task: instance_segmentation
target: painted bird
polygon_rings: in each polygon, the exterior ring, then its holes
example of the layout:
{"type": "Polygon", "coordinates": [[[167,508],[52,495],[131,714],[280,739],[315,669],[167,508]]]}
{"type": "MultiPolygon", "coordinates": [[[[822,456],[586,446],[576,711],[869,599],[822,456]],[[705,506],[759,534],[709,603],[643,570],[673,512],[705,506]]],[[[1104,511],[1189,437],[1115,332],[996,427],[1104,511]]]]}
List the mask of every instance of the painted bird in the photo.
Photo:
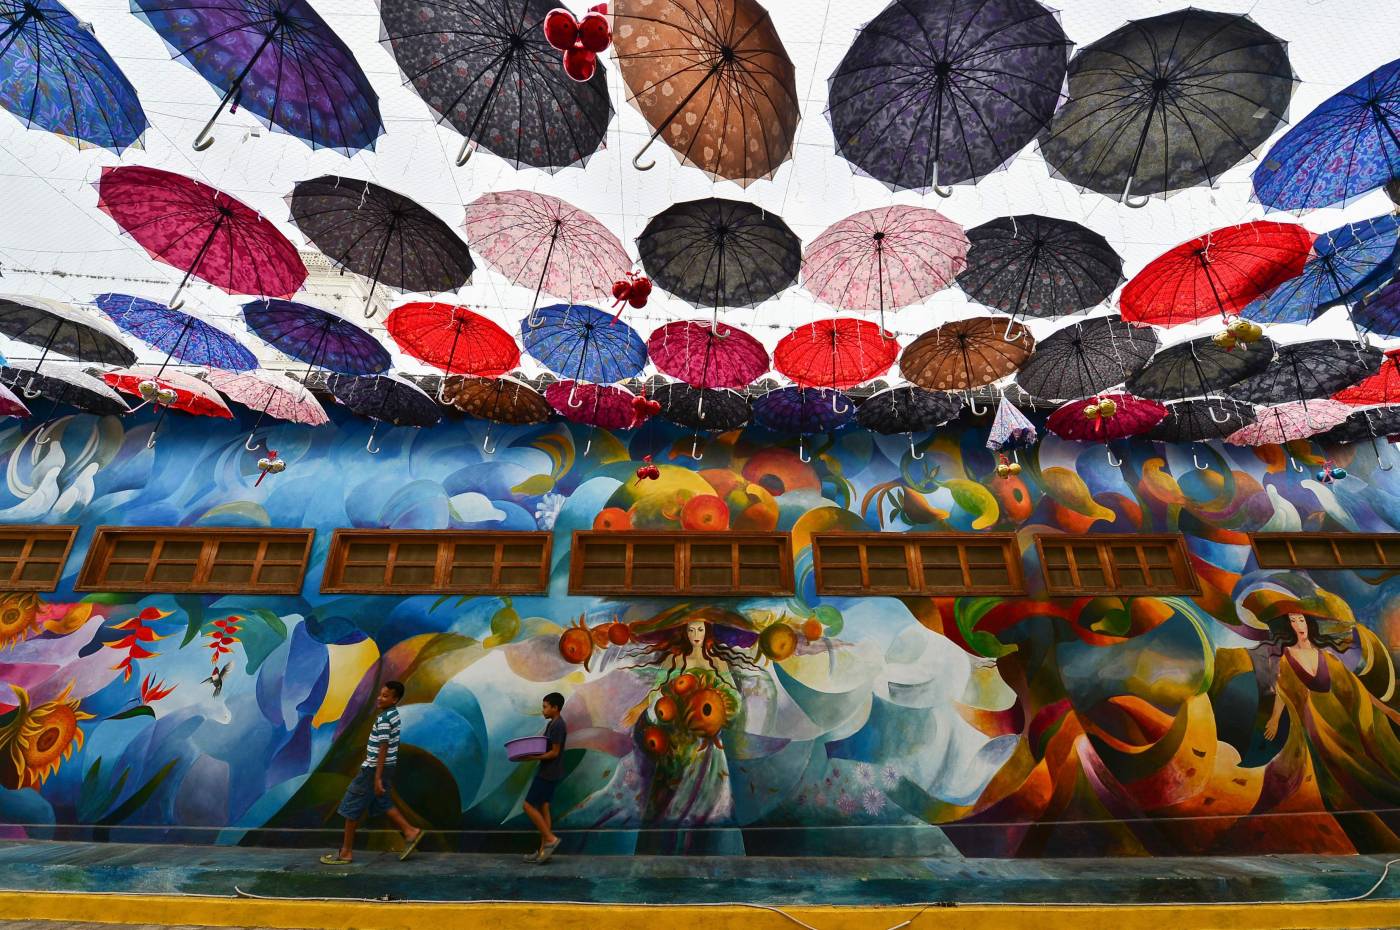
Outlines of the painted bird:
{"type": "Polygon", "coordinates": [[[200,683],[210,683],[213,687],[213,697],[219,697],[223,686],[225,677],[232,663],[227,663],[220,668],[216,666],[212,671],[210,676],[200,683]]]}

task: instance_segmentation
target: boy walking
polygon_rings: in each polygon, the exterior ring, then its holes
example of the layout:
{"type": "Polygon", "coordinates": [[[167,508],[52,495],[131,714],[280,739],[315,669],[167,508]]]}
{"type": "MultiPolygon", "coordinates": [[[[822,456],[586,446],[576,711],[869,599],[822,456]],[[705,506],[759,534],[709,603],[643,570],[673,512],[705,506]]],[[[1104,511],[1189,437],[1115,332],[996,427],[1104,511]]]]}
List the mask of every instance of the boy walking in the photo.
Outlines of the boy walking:
{"type": "Polygon", "coordinates": [[[561,842],[553,832],[550,803],[559,782],[564,776],[563,754],[567,738],[567,727],[561,716],[564,699],[560,693],[552,692],[543,697],[541,711],[547,722],[545,733],[547,747],[544,753],[524,757],[521,761],[539,760],[540,765],[527,793],[523,806],[524,811],[540,833],[540,848],[524,856],[525,862],[540,863],[548,862],[561,842]]]}
{"type": "Polygon", "coordinates": [[[396,706],[404,695],[404,687],[399,681],[388,681],[382,687],[376,699],[377,715],[369,738],[365,760],[347,790],[337,812],[346,819],[342,846],[339,852],[323,855],[319,862],[329,865],[345,865],[352,861],[354,836],[359,825],[367,815],[386,815],[404,837],[406,846],[399,858],[406,861],[415,851],[423,837],[424,831],[411,826],[393,804],[391,793],[400,739],[400,716],[396,706]]]}

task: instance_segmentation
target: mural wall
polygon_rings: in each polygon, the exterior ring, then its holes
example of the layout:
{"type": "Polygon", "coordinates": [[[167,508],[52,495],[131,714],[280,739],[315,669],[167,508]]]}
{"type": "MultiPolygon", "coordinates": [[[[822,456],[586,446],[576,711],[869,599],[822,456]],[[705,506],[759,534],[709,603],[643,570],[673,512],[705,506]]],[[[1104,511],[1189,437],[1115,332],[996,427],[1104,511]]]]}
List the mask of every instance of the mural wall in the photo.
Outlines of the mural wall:
{"type": "Polygon", "coordinates": [[[809,441],[810,464],[793,442],[752,429],[699,442],[654,423],[627,437],[557,424],[492,434],[498,450],[482,454],[483,424],[453,421],[429,431],[381,430],[382,452],[366,453],[367,423],[272,430],[270,440],[290,466],[261,483],[237,426],[175,417],[148,450],[149,419],[67,418],[44,446],[20,426],[0,432],[0,520],[83,525],[58,592],[0,595],[0,834],[240,843],[311,843],[340,828],[333,809],[362,756],[378,681],[405,681],[399,805],[434,830],[443,849],[525,848],[520,804],[532,771],[505,760],[504,741],[540,731],[539,697],[554,689],[567,695],[569,775],[554,799],[556,823],[576,831],[571,848],[601,853],[896,854],[993,856],[1388,851],[1400,848],[1400,700],[1394,678],[1400,643],[1400,582],[1383,571],[1260,572],[1245,538],[1252,531],[1400,531],[1400,471],[1382,472],[1369,446],[1336,457],[1351,476],[1330,485],[1313,480],[1319,450],[1298,444],[1299,474],[1280,448],[1196,450],[1140,443],[1111,468],[1102,450],[1047,439],[1017,478],[997,478],[981,432],[952,426],[917,446],[858,431],[809,441]],[[71,588],[96,524],[316,527],[312,565],[302,597],[76,595],[71,588]],[[570,532],[590,528],[728,528],[792,532],[798,588],[794,598],[618,601],[567,594],[570,532]],[[552,529],[556,532],[549,597],[321,596],[319,566],[338,527],[552,529]],[[832,598],[814,593],[810,534],[833,528],[1019,532],[1030,598],[832,598]],[[1183,532],[1204,591],[1200,597],[1044,599],[1031,536],[1041,532],[1183,532]],[[1281,605],[1310,604],[1303,630],[1322,650],[1314,669],[1285,649],[1298,636],[1281,605]],[[633,473],[646,453],[661,465],[661,479],[639,483],[633,473]]]}

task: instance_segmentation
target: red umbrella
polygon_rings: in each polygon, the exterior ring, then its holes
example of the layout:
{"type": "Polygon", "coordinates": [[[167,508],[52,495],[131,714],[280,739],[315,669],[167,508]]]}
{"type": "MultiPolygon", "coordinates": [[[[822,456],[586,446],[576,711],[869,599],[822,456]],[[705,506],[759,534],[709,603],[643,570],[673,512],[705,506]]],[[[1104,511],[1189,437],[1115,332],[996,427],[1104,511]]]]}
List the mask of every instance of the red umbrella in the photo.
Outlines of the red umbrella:
{"type": "Polygon", "coordinates": [[[722,323],[699,320],[682,320],[666,324],[653,331],[646,345],[651,359],[660,371],[693,386],[703,388],[743,388],[768,371],[770,364],[768,353],[760,342],[746,332],[722,323]]]}
{"type": "Polygon", "coordinates": [[[1363,380],[1334,394],[1333,399],[1347,404],[1359,406],[1374,405],[1386,405],[1400,403],[1400,348],[1385,352],[1386,359],[1379,371],[1363,380]]]}
{"type": "MultiPolygon", "coordinates": [[[[513,336],[491,320],[464,307],[440,302],[413,302],[395,308],[385,320],[386,328],[395,342],[405,353],[445,371],[448,375],[461,374],[493,376],[509,371],[520,362],[520,350],[513,336]]],[[[446,403],[439,389],[439,401],[446,403]]]]}
{"type": "Polygon", "coordinates": [[[1172,326],[1201,319],[1217,312],[1226,320],[1255,299],[1301,273],[1311,251],[1315,236],[1300,225],[1267,221],[1256,221],[1213,231],[1175,247],[1147,264],[1124,288],[1119,298],[1122,318],[1134,323],[1172,326]]]}
{"type": "Polygon", "coordinates": [[[99,208],[110,216],[154,258],[185,272],[168,306],[179,308],[179,294],[194,276],[230,293],[289,299],[304,283],[308,273],[294,245],[258,212],[217,189],[176,173],[140,166],[105,167],[98,183],[99,208]]]}
{"type": "Polygon", "coordinates": [[[899,345],[893,335],[870,320],[843,317],[818,321],[799,327],[779,341],[774,352],[774,367],[800,386],[837,389],[850,387],[882,374],[893,364],[899,352],[899,345]]]}
{"type": "Polygon", "coordinates": [[[142,399],[142,405],[153,402],[159,407],[159,413],[146,445],[148,449],[154,447],[157,434],[167,411],[173,409],[196,415],[232,419],[233,414],[219,393],[207,383],[190,375],[174,370],[161,371],[153,366],[135,366],[106,372],[101,376],[107,384],[119,391],[142,399]]]}
{"type": "MultiPolygon", "coordinates": [[[[1140,435],[1149,431],[1167,416],[1168,408],[1160,403],[1120,392],[1071,402],[1059,408],[1048,417],[1046,423],[1048,429],[1064,439],[1085,442],[1102,442],[1106,444],[1111,440],[1140,435]]],[[[1111,464],[1120,464],[1109,449],[1108,456],[1111,464]]]]}

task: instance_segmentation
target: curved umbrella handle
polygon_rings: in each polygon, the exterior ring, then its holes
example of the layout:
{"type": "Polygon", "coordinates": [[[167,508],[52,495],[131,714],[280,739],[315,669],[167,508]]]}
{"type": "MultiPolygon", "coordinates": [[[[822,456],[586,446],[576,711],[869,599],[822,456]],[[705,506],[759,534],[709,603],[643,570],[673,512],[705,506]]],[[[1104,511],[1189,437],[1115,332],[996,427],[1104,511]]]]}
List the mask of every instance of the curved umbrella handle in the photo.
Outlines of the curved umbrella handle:
{"type": "Polygon", "coordinates": [[[851,408],[849,405],[843,408],[839,406],[840,396],[839,392],[833,391],[832,402],[832,409],[834,414],[840,415],[849,412],[851,408]]]}
{"type": "Polygon", "coordinates": [[[1009,318],[1007,326],[1003,334],[1003,340],[1006,342],[1016,342],[1022,340],[1026,333],[1024,326],[1020,333],[1013,337],[1012,332],[1017,323],[1016,318],[1013,316],[1009,318]]]}
{"type": "Polygon", "coordinates": [[[1115,456],[1110,446],[1105,446],[1108,464],[1112,467],[1122,467],[1122,461],[1115,456]]]}
{"type": "Polygon", "coordinates": [[[378,423],[376,422],[371,431],[365,447],[366,451],[372,454],[379,454],[381,448],[374,445],[375,436],[377,431],[378,423]]]}
{"type": "Polygon", "coordinates": [[[464,138],[463,144],[454,161],[456,167],[464,167],[473,155],[477,147],[475,141],[469,138],[464,138]]]}
{"type": "Polygon", "coordinates": [[[805,437],[799,437],[799,458],[802,463],[810,463],[811,459],[810,455],[807,450],[805,442],[805,437]]]}
{"type": "Polygon", "coordinates": [[[1193,447],[1192,452],[1193,464],[1196,469],[1204,471],[1209,469],[1209,464],[1202,464],[1195,449],[1193,447]]]}
{"type": "Polygon", "coordinates": [[[536,316],[539,309],[537,303],[531,310],[527,318],[527,325],[531,328],[537,328],[543,324],[543,319],[536,316]]]}
{"type": "Polygon", "coordinates": [[[1287,457],[1288,457],[1290,469],[1298,473],[1303,473],[1305,470],[1290,453],[1287,457]]]}
{"type": "Polygon", "coordinates": [[[1120,202],[1124,205],[1132,209],[1140,209],[1146,206],[1150,199],[1150,195],[1141,195],[1134,197],[1131,193],[1131,189],[1136,177],[1130,176],[1127,181],[1124,187],[1120,202]]]}
{"type": "Polygon", "coordinates": [[[21,389],[21,394],[28,399],[35,399],[41,396],[42,392],[39,390],[32,387],[32,382],[21,389]]]}
{"type": "Polygon", "coordinates": [[[656,140],[656,134],[652,134],[643,148],[636,153],[632,160],[632,166],[639,171],[648,171],[655,167],[655,159],[652,159],[645,164],[639,163],[642,157],[656,140]]]}
{"type": "Polygon", "coordinates": [[[566,400],[567,405],[574,410],[580,408],[587,402],[579,399],[576,404],[577,382],[575,382],[566,400]]]}
{"type": "Polygon", "coordinates": [[[693,438],[691,456],[694,461],[699,461],[703,460],[704,454],[698,450],[698,442],[699,438],[698,435],[693,438]]]}
{"type": "Polygon", "coordinates": [[[481,448],[483,452],[488,455],[492,455],[496,451],[497,446],[491,442],[492,439],[489,428],[484,436],[481,448]]]}
{"type": "Polygon", "coordinates": [[[57,425],[50,423],[39,426],[34,433],[34,443],[37,445],[45,445],[52,441],[51,431],[57,425]]]}
{"type": "Polygon", "coordinates": [[[246,451],[253,452],[258,451],[262,444],[260,440],[255,442],[256,432],[251,432],[245,441],[244,447],[246,451]]]}
{"type": "Polygon", "coordinates": [[[1208,411],[1212,421],[1218,424],[1224,424],[1228,422],[1230,418],[1228,412],[1222,410],[1218,411],[1213,407],[1209,407],[1208,411]],[[1223,417],[1216,417],[1217,412],[1223,413],[1223,417]]]}
{"type": "Polygon", "coordinates": [[[953,188],[950,186],[939,186],[939,166],[936,161],[932,167],[932,181],[931,188],[936,195],[945,199],[950,198],[953,194],[953,188]]]}
{"type": "Polygon", "coordinates": [[[914,460],[921,460],[925,457],[925,453],[917,452],[916,449],[912,432],[909,435],[909,450],[910,458],[914,460]]]}
{"type": "Polygon", "coordinates": [[[968,409],[971,414],[975,416],[982,416],[989,412],[989,408],[984,407],[979,409],[976,400],[975,396],[970,390],[967,395],[968,405],[968,409]]]}
{"type": "Polygon", "coordinates": [[[144,446],[148,449],[153,449],[156,444],[157,431],[153,429],[144,446]]]}

